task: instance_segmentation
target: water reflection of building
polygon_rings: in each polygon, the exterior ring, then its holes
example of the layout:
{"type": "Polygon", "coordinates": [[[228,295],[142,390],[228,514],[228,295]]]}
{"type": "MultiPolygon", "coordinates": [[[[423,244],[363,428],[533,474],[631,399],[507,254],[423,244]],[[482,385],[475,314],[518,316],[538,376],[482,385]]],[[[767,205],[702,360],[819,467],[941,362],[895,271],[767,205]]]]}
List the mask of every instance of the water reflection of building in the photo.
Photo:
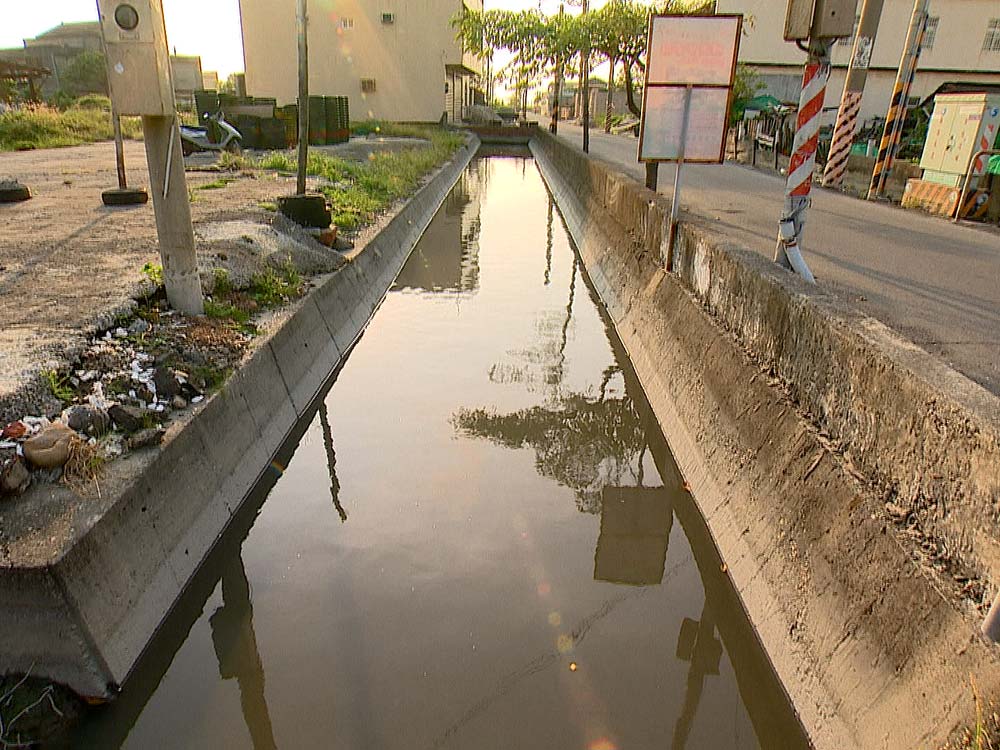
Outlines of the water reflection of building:
{"type": "Polygon", "coordinates": [[[479,287],[479,241],[481,222],[481,198],[487,179],[488,161],[474,160],[447,197],[441,209],[432,220],[410,258],[396,280],[395,289],[409,289],[435,293],[472,293],[479,287]]]}
{"type": "Polygon", "coordinates": [[[673,516],[668,493],[665,488],[625,487],[605,487],[601,497],[601,525],[595,555],[594,579],[613,583],[633,585],[656,585],[662,582],[673,516]]]}

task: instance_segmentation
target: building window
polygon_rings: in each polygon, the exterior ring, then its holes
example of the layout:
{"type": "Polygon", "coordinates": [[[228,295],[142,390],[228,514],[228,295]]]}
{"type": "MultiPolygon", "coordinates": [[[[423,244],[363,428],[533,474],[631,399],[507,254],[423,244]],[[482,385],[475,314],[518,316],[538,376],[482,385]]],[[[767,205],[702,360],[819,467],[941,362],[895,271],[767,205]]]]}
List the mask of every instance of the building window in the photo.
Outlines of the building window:
{"type": "Polygon", "coordinates": [[[343,17],[345,18],[341,18],[340,24],[342,29],[354,29],[354,18],[349,18],[343,17]]]}
{"type": "Polygon", "coordinates": [[[849,37],[843,37],[838,40],[838,44],[842,46],[852,46],[859,29],[861,19],[860,15],[856,15],[852,35],[849,37]]]}
{"type": "Polygon", "coordinates": [[[936,38],[940,19],[939,17],[929,16],[926,24],[922,47],[923,50],[929,50],[933,48],[936,38]]]}
{"type": "Polygon", "coordinates": [[[390,25],[394,24],[395,20],[394,13],[384,12],[381,17],[383,25],[390,25]]]}
{"type": "Polygon", "coordinates": [[[376,93],[376,83],[375,79],[363,78],[361,81],[361,89],[362,93],[376,93]]]}
{"type": "Polygon", "coordinates": [[[1000,52],[1000,18],[993,18],[988,22],[986,34],[983,45],[983,52],[1000,52]]]}

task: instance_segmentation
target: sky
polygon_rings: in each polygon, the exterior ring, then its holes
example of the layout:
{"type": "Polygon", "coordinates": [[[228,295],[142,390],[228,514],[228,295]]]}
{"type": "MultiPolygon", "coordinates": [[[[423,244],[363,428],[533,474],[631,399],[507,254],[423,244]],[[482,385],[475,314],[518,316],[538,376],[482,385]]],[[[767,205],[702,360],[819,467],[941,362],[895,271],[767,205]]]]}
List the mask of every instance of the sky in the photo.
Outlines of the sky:
{"type": "MultiPolygon", "coordinates": [[[[238,0],[163,0],[169,44],[181,55],[202,55],[203,70],[219,72],[221,78],[244,69],[238,0]]],[[[0,48],[23,46],[23,38],[31,38],[63,22],[97,20],[96,0],[43,0],[39,2],[17,2],[13,0],[0,0],[6,6],[3,11],[3,22],[0,26],[0,48]]],[[[558,7],[558,0],[486,0],[486,9],[501,8],[516,10],[538,7],[539,1],[545,12],[555,12],[558,7]]],[[[602,5],[599,0],[593,5],[602,5]]]]}

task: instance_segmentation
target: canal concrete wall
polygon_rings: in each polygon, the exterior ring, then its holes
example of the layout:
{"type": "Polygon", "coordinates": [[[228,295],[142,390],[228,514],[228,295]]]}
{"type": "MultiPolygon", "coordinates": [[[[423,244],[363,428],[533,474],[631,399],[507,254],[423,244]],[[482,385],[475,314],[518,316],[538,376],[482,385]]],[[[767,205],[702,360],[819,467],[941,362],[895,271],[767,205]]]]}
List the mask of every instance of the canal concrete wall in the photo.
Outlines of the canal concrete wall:
{"type": "MultiPolygon", "coordinates": [[[[316,288],[289,310],[218,393],[187,419],[170,428],[163,449],[114,462],[104,483],[107,503],[81,527],[72,529],[64,549],[42,553],[27,546],[10,550],[0,567],[0,672],[30,674],[65,684],[84,696],[107,698],[122,684],[187,584],[263,472],[283,470],[271,464],[272,458],[362,333],[414,246],[478,149],[479,140],[472,136],[465,147],[351,254],[342,269],[320,280],[316,288]]],[[[76,502],[67,491],[56,491],[58,502],[76,502]]]]}
{"type": "Polygon", "coordinates": [[[1000,486],[998,399],[882,325],[743,248],[738,236],[722,234],[706,224],[685,221],[679,236],[676,274],[662,271],[670,201],[578,150],[540,131],[531,146],[595,286],[609,312],[751,620],[816,748],[935,748],[974,719],[970,675],[988,697],[1000,695],[997,649],[978,636],[979,610],[964,594],[973,580],[992,590],[1000,577],[1000,530],[996,509],[1000,486]]]}

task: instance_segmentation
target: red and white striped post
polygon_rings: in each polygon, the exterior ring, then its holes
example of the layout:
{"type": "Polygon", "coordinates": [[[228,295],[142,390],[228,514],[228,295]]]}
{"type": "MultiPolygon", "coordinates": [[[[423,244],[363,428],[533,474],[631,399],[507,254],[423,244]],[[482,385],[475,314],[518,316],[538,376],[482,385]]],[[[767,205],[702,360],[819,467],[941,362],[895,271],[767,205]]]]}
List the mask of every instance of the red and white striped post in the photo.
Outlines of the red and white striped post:
{"type": "Polygon", "coordinates": [[[779,224],[775,261],[784,267],[793,270],[810,283],[816,282],[801,253],[800,246],[815,168],[822,111],[831,68],[830,57],[834,39],[812,39],[809,44],[809,57],[805,66],[794,140],[787,178],[783,212],[779,224]]]}

